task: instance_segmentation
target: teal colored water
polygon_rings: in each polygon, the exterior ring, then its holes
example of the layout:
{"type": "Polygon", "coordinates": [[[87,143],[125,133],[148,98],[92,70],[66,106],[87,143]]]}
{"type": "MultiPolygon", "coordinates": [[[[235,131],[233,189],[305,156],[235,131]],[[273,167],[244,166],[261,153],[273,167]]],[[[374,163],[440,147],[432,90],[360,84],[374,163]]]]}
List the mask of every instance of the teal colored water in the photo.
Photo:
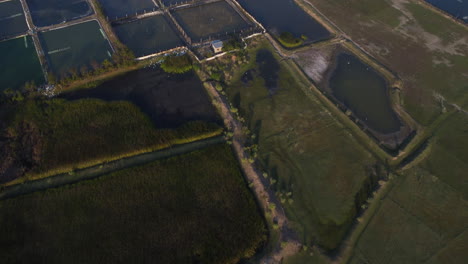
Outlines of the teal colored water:
{"type": "Polygon", "coordinates": [[[114,31],[122,42],[133,51],[136,57],[139,57],[148,55],[171,49],[182,45],[184,44],[168,23],[164,16],[153,16],[148,18],[142,19],[128,23],[115,26],[114,31]]]}
{"type": "Polygon", "coordinates": [[[42,27],[47,26],[58,24],[75,19],[86,16],[90,15],[93,13],[92,9],[86,0],[41,0],[26,0],[33,19],[33,23],[38,27],[42,27]]]}
{"type": "Polygon", "coordinates": [[[381,133],[391,133],[400,130],[400,122],[391,105],[388,93],[388,87],[384,78],[367,65],[354,56],[344,53],[340,53],[337,59],[337,66],[329,81],[330,87],[335,98],[343,104],[349,109],[363,122],[372,129],[381,133]]]}
{"type": "Polygon", "coordinates": [[[38,34],[51,69],[58,77],[66,76],[72,70],[79,70],[83,67],[90,68],[100,64],[106,59],[110,59],[112,54],[112,50],[105,34],[96,20],[88,22],[38,34]]]}
{"type": "Polygon", "coordinates": [[[298,37],[305,35],[310,43],[328,38],[330,34],[325,28],[311,17],[292,0],[237,0],[245,10],[251,14],[258,21],[272,33],[278,35],[284,32],[289,32],[298,37]]]}
{"type": "Polygon", "coordinates": [[[3,39],[12,36],[18,35],[24,33],[28,32],[28,26],[27,26],[25,18],[21,4],[18,0],[2,2],[0,4],[0,39],[3,39]]]}
{"type": "Polygon", "coordinates": [[[36,85],[40,85],[44,83],[44,77],[36,51],[31,36],[26,36],[15,39],[0,42],[0,91],[10,88],[16,90],[21,88],[26,82],[33,81],[36,85]]]}

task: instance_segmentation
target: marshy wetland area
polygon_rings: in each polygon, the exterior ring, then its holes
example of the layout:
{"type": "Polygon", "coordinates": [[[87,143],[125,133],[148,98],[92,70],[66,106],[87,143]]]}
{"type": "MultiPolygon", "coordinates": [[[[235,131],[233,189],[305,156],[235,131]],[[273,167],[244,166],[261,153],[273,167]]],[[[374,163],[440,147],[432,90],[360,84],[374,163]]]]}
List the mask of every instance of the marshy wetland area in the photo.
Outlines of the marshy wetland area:
{"type": "Polygon", "coordinates": [[[467,261],[468,232],[468,33],[466,1],[398,0],[120,0],[0,0],[0,257],[3,263],[106,263],[255,264],[461,264],[467,261]]]}

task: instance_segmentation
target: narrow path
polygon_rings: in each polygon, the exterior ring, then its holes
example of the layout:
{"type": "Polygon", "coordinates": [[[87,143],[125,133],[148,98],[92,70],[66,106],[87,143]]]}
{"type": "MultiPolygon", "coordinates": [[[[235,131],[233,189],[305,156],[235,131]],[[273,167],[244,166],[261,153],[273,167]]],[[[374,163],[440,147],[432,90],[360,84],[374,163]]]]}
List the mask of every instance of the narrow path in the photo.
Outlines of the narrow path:
{"type": "Polygon", "coordinates": [[[207,147],[211,145],[221,143],[225,141],[223,136],[216,136],[214,137],[185,144],[173,146],[173,147],[157,151],[120,159],[118,160],[94,166],[79,170],[73,173],[65,173],[33,181],[29,181],[24,183],[6,187],[2,190],[0,190],[0,200],[12,198],[26,194],[75,183],[86,180],[93,179],[112,172],[162,159],[187,153],[207,147]]]}
{"type": "Polygon", "coordinates": [[[282,207],[266,180],[258,170],[248,161],[250,157],[248,153],[245,152],[244,135],[241,123],[232,116],[228,102],[221,97],[211,82],[204,82],[207,91],[215,102],[220,114],[224,120],[226,127],[233,132],[232,144],[247,181],[252,185],[252,189],[264,214],[268,213],[271,217],[274,223],[278,225],[279,235],[279,242],[274,251],[262,258],[259,263],[264,264],[276,264],[281,263],[284,258],[295,254],[300,250],[301,244],[296,238],[294,233],[288,226],[288,220],[282,207]]]}

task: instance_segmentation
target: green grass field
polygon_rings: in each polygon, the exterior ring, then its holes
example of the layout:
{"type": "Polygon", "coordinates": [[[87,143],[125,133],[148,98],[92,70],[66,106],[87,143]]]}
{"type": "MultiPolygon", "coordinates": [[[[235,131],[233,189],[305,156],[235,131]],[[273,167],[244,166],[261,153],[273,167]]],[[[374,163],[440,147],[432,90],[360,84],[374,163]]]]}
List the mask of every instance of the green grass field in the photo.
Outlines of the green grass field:
{"type": "Polygon", "coordinates": [[[352,0],[348,1],[330,0],[318,0],[313,3],[320,11],[337,25],[355,41],[401,77],[404,81],[401,102],[410,115],[423,125],[429,125],[442,111],[440,103],[434,98],[434,93],[440,94],[451,103],[461,104],[467,100],[466,93],[468,86],[466,79],[468,72],[468,60],[467,29],[420,5],[417,0],[402,1],[398,0],[352,0]]]}
{"type": "Polygon", "coordinates": [[[14,153],[19,161],[27,160],[32,169],[25,174],[32,177],[41,177],[64,172],[77,168],[86,167],[122,157],[165,148],[175,144],[185,143],[219,134],[222,132],[222,128],[214,124],[201,122],[191,122],[174,129],[157,129],[146,115],[141,112],[139,108],[128,102],[107,102],[95,99],[68,101],[61,99],[53,99],[49,100],[28,100],[21,104],[16,106],[16,112],[5,129],[8,135],[9,154],[14,153]]]}
{"type": "MultiPolygon", "coordinates": [[[[286,64],[282,63],[267,50],[261,49],[257,54],[254,49],[250,55],[251,60],[249,69],[253,76],[247,84],[237,77],[226,89],[228,96],[241,115],[246,118],[247,125],[252,132],[259,149],[258,157],[261,165],[268,174],[271,181],[277,181],[272,187],[276,189],[278,198],[282,201],[293,227],[299,234],[301,241],[307,244],[313,241],[328,249],[335,248],[343,237],[354,217],[360,201],[367,198],[367,187],[371,186],[371,179],[377,162],[370,154],[357,144],[347,129],[341,126],[316,98],[311,98],[304,94],[296,80],[290,73],[286,64]],[[267,57],[266,61],[254,63],[258,54],[267,57]],[[272,76],[262,76],[262,72],[266,72],[272,76]]],[[[272,46],[263,46],[270,50],[272,46]]]]}
{"type": "Polygon", "coordinates": [[[447,119],[435,133],[432,143],[431,151],[428,157],[417,166],[401,173],[402,175],[395,179],[395,185],[392,190],[383,201],[381,206],[359,239],[350,263],[354,264],[367,263],[371,264],[386,263],[431,263],[450,264],[463,263],[468,257],[466,246],[468,242],[468,205],[467,198],[468,194],[466,174],[468,163],[467,135],[468,115],[461,113],[455,113],[447,119]]]}
{"type": "Polygon", "coordinates": [[[236,264],[241,259],[250,257],[265,243],[267,236],[265,223],[229,146],[221,143],[202,150],[105,175],[98,179],[51,190],[32,194],[0,202],[0,254],[4,264],[37,262],[48,263],[175,263],[236,264]]]}

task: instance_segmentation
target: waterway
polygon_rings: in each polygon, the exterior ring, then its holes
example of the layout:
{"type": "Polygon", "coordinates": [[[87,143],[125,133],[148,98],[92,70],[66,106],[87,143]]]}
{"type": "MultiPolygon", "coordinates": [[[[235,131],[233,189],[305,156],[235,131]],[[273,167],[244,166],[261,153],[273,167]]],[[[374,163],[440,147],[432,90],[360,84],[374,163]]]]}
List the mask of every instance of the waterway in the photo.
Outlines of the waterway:
{"type": "Polygon", "coordinates": [[[399,131],[401,123],[397,115],[392,108],[390,101],[387,83],[384,78],[373,69],[354,56],[346,53],[340,53],[337,58],[337,64],[329,80],[329,86],[334,97],[341,103],[353,112],[354,115],[370,128],[380,133],[386,134],[399,131]]]}
{"type": "Polygon", "coordinates": [[[98,98],[108,101],[125,100],[130,101],[142,109],[153,121],[158,128],[168,128],[176,127],[188,121],[201,120],[214,123],[223,124],[210,100],[201,82],[195,73],[191,72],[184,74],[175,75],[166,73],[158,67],[149,67],[125,74],[103,83],[95,88],[87,89],[83,89],[60,95],[62,97],[70,100],[86,98],[98,98]]]}
{"type": "Polygon", "coordinates": [[[275,35],[278,35],[284,32],[289,32],[298,37],[302,35],[306,36],[309,42],[314,42],[328,38],[330,34],[324,27],[309,15],[294,2],[294,0],[237,0],[245,10],[255,17],[266,29],[275,35]]]}
{"type": "Polygon", "coordinates": [[[465,22],[466,23],[468,23],[468,0],[425,0],[429,3],[440,9],[465,22]]]}

